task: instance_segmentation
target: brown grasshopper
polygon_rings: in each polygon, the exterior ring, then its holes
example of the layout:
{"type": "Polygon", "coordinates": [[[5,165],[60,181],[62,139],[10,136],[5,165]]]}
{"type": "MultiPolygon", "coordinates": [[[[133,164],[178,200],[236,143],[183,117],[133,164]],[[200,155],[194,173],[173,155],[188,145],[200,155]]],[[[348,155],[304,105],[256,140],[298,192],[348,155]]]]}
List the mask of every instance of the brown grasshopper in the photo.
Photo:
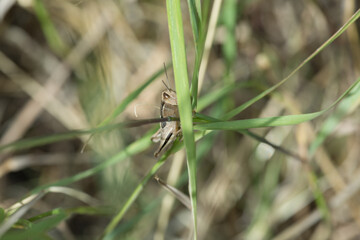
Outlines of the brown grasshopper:
{"type": "MultiPolygon", "coordinates": [[[[181,129],[180,122],[176,121],[169,122],[160,122],[160,129],[150,138],[154,142],[161,142],[159,147],[154,154],[155,157],[158,157],[164,150],[168,149],[176,139],[181,133],[181,129]]],[[[161,96],[160,117],[165,118],[170,117],[179,118],[177,99],[176,92],[168,87],[163,80],[166,90],[162,92],[161,96]]],[[[166,69],[165,67],[166,78],[167,76],[166,69]]]]}

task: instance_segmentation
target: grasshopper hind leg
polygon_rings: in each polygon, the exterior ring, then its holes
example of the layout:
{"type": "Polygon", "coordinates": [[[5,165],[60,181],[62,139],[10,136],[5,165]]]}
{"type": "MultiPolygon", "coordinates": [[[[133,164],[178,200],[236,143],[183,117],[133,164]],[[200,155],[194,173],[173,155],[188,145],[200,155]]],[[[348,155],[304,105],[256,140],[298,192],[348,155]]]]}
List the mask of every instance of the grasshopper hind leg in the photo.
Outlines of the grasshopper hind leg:
{"type": "Polygon", "coordinates": [[[163,150],[168,149],[168,147],[172,144],[168,144],[171,143],[171,138],[172,140],[173,135],[174,134],[170,133],[163,142],[162,142],[157,150],[154,154],[155,157],[157,158],[163,150]]]}

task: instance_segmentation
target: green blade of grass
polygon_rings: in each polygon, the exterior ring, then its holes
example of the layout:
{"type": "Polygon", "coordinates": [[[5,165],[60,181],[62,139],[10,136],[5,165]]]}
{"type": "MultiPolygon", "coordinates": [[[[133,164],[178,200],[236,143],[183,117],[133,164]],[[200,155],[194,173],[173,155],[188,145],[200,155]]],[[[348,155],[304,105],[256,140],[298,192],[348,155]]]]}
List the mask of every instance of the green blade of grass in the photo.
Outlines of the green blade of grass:
{"type": "Polygon", "coordinates": [[[241,112],[250,106],[270,93],[279,87],[292,77],[292,76],[308,62],[324,49],[326,47],[329,45],[337,38],[353,23],[360,17],[360,9],[354,13],[354,14],[342,27],[318,48],[308,57],[296,68],[286,77],[278,83],[272,87],[266,90],[257,96],[238,107],[234,109],[226,114],[225,113],[224,119],[230,119],[234,117],[241,112]]]}
{"type": "Polygon", "coordinates": [[[312,113],[293,115],[282,116],[262,118],[248,119],[232,121],[219,121],[207,123],[201,123],[197,124],[194,128],[196,130],[242,130],[252,128],[282,126],[299,124],[300,123],[311,120],[321,115],[333,107],[342,100],[345,96],[349,94],[354,87],[360,82],[360,78],[352,84],[339,98],[328,107],[324,110],[312,113]]]}
{"type": "Polygon", "coordinates": [[[176,89],[177,93],[178,105],[185,148],[186,148],[187,161],[189,177],[189,192],[192,206],[192,210],[194,233],[194,239],[197,239],[197,210],[196,179],[196,153],[192,119],[192,111],[189,87],[187,68],[185,47],[180,0],[166,0],[169,30],[173,64],[176,89]]]}

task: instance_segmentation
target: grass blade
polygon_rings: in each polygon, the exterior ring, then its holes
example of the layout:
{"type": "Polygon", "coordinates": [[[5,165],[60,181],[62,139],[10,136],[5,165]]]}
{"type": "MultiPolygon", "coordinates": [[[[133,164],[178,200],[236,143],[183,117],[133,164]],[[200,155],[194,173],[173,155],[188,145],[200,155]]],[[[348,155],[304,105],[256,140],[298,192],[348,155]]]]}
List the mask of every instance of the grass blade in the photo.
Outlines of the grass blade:
{"type": "Polygon", "coordinates": [[[186,149],[187,161],[189,177],[189,190],[192,207],[192,211],[194,232],[194,239],[197,239],[197,207],[196,203],[197,199],[196,192],[196,153],[194,135],[193,131],[192,112],[188,79],[188,78],[185,47],[182,20],[181,8],[179,0],[167,0],[167,13],[168,17],[169,31],[172,55],[176,90],[177,91],[178,105],[184,142],[186,149]]]}

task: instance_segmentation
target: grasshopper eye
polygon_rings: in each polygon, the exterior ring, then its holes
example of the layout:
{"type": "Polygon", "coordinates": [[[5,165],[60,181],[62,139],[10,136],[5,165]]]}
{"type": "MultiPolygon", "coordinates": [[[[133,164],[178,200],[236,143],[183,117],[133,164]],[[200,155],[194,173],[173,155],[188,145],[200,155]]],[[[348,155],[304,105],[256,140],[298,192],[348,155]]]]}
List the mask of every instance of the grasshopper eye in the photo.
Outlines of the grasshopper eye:
{"type": "Polygon", "coordinates": [[[163,97],[166,99],[169,99],[170,97],[171,96],[166,93],[163,93],[163,97]]]}

